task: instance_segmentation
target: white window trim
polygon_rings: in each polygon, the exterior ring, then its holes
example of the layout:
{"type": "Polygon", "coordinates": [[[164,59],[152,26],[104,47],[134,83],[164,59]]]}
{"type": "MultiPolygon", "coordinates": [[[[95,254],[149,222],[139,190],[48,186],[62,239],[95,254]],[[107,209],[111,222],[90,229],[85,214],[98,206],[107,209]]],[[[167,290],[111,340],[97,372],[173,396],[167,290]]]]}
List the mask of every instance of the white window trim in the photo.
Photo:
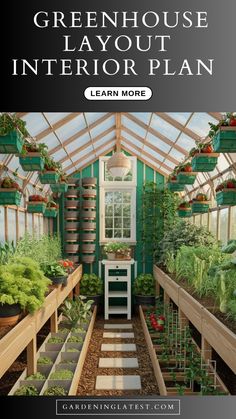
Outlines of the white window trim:
{"type": "Polygon", "coordinates": [[[112,185],[100,187],[100,244],[104,244],[110,242],[124,242],[132,244],[136,244],[136,187],[132,186],[125,185],[123,184],[127,182],[122,182],[122,185],[123,186],[116,185],[116,183],[121,183],[121,182],[110,182],[112,185]],[[131,238],[105,238],[105,191],[126,191],[131,192],[131,238]]]}
{"type": "Polygon", "coordinates": [[[131,159],[132,165],[132,172],[133,176],[132,177],[132,181],[106,181],[104,178],[104,162],[108,161],[110,157],[111,156],[101,156],[103,157],[99,157],[99,182],[100,186],[122,186],[122,189],[124,185],[137,187],[137,158],[132,156],[129,156],[130,161],[131,159]]]}

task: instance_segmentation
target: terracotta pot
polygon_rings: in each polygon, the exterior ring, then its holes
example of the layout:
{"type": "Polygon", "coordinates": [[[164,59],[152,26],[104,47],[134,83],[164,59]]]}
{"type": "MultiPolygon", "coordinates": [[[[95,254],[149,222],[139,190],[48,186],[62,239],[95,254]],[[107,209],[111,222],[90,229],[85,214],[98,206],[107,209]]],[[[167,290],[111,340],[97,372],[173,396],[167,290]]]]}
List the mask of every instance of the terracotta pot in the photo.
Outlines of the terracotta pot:
{"type": "Polygon", "coordinates": [[[95,198],[97,194],[97,193],[96,189],[84,189],[82,193],[83,198],[95,198]]]}
{"type": "Polygon", "coordinates": [[[0,326],[3,327],[10,326],[14,326],[18,321],[20,317],[21,312],[22,312],[21,308],[19,304],[11,304],[13,305],[5,304],[0,304],[0,326]]]}
{"type": "Polygon", "coordinates": [[[75,197],[75,198],[79,196],[79,190],[74,188],[70,188],[65,194],[65,198],[71,198],[75,197]]]}
{"type": "Polygon", "coordinates": [[[79,200],[71,199],[73,200],[66,200],[65,203],[65,207],[68,208],[78,208],[79,206],[79,200]]]}
{"type": "Polygon", "coordinates": [[[85,242],[95,241],[96,239],[96,233],[83,233],[82,237],[82,241],[85,242]]]}
{"type": "Polygon", "coordinates": [[[92,209],[86,209],[88,210],[83,210],[81,214],[81,218],[86,219],[84,220],[89,219],[96,219],[96,211],[92,209]]]}
{"type": "Polygon", "coordinates": [[[65,236],[65,241],[78,241],[79,239],[79,234],[77,233],[66,233],[65,236]]]}
{"type": "Polygon", "coordinates": [[[81,225],[81,230],[87,231],[88,230],[96,230],[96,224],[95,222],[91,222],[87,221],[88,222],[82,222],[81,225]]]}
{"type": "Polygon", "coordinates": [[[72,211],[65,211],[64,214],[65,219],[71,220],[69,219],[74,220],[79,219],[79,213],[78,211],[74,211],[70,210],[72,211]]]}
{"type": "Polygon", "coordinates": [[[67,244],[66,243],[65,248],[66,253],[77,253],[79,250],[79,244],[67,244]]]}
{"type": "Polygon", "coordinates": [[[82,262],[87,263],[93,263],[95,261],[96,257],[95,255],[82,255],[82,262]]]}
{"type": "Polygon", "coordinates": [[[87,178],[83,178],[82,181],[82,185],[85,186],[96,186],[97,182],[97,178],[95,177],[85,177],[87,178]]]}
{"type": "Polygon", "coordinates": [[[73,222],[66,222],[65,225],[65,230],[68,231],[73,230],[71,231],[79,230],[79,222],[75,222],[71,221],[73,222]]]}
{"type": "Polygon", "coordinates": [[[82,244],[82,253],[94,253],[96,249],[96,245],[94,244],[82,244]]]}
{"type": "Polygon", "coordinates": [[[82,205],[83,209],[90,208],[90,209],[92,208],[96,208],[96,200],[83,200],[82,205]]]}
{"type": "Polygon", "coordinates": [[[115,260],[116,259],[115,255],[116,257],[115,253],[107,253],[107,259],[110,260],[115,260]]]}
{"type": "Polygon", "coordinates": [[[75,263],[76,264],[80,263],[79,262],[79,256],[77,255],[70,255],[69,258],[69,260],[75,263]]]}
{"type": "Polygon", "coordinates": [[[77,178],[75,178],[71,177],[67,179],[68,185],[70,186],[74,186],[79,185],[80,180],[77,178]]]}

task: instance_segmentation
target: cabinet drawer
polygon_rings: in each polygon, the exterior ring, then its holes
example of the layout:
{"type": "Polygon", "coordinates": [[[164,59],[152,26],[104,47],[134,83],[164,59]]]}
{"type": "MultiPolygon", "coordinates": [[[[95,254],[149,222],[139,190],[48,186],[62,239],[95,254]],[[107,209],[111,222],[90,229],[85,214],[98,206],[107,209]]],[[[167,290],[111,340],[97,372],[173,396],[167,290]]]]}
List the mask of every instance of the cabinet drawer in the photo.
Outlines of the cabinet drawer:
{"type": "Polygon", "coordinates": [[[128,282],[129,278],[126,276],[110,276],[105,279],[106,280],[109,282],[128,282]]]}

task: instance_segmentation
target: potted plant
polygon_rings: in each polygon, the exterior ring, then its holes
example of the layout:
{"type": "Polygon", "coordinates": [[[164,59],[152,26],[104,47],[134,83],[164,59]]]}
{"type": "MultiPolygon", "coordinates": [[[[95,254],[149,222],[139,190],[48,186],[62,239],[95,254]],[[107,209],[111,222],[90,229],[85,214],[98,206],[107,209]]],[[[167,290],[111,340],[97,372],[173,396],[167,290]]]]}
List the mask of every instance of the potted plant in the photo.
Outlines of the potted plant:
{"type": "Polygon", "coordinates": [[[135,279],[134,286],[134,292],[136,304],[139,306],[140,305],[155,305],[155,282],[154,278],[152,274],[141,274],[135,279]]]}
{"type": "Polygon", "coordinates": [[[58,285],[62,284],[63,285],[67,285],[67,280],[68,274],[66,269],[62,266],[60,262],[52,262],[54,263],[46,264],[45,264],[43,268],[45,276],[51,280],[53,285],[58,285]]]}
{"type": "Polygon", "coordinates": [[[184,201],[182,202],[181,202],[178,208],[178,213],[179,217],[183,218],[190,217],[191,217],[192,213],[192,211],[191,204],[189,202],[185,201],[184,201]]]}
{"type": "Polygon", "coordinates": [[[96,258],[97,257],[93,254],[89,254],[83,253],[81,258],[82,260],[82,262],[90,264],[94,262],[95,262],[96,258]]]}
{"type": "Polygon", "coordinates": [[[50,156],[47,156],[45,159],[44,169],[39,175],[40,182],[43,184],[54,184],[58,183],[60,176],[61,167],[60,163],[55,162],[50,156]]]}
{"type": "Polygon", "coordinates": [[[16,114],[12,115],[6,114],[8,113],[3,113],[0,117],[0,154],[12,154],[21,153],[23,147],[24,141],[24,137],[28,136],[28,133],[25,127],[26,122],[17,117],[16,114]]]}
{"type": "Polygon", "coordinates": [[[69,259],[64,259],[66,260],[60,260],[59,263],[67,272],[69,274],[71,274],[74,270],[75,268],[74,263],[73,261],[69,259]]]}
{"type": "Polygon", "coordinates": [[[176,169],[177,177],[177,182],[180,184],[189,185],[193,185],[196,179],[196,176],[197,174],[193,172],[192,167],[190,162],[187,162],[187,163],[179,165],[176,169]]]}
{"type": "Polygon", "coordinates": [[[65,251],[67,254],[72,253],[78,253],[79,251],[79,244],[75,243],[77,244],[73,243],[74,244],[70,243],[66,243],[65,246],[65,251]]]}
{"type": "Polygon", "coordinates": [[[46,144],[42,143],[36,143],[36,141],[32,142],[25,141],[20,156],[19,161],[24,171],[41,171],[44,169],[45,159],[47,155],[47,150],[48,148],[46,144]]]}
{"type": "Polygon", "coordinates": [[[36,195],[30,195],[27,204],[27,212],[32,213],[40,213],[44,214],[45,213],[47,201],[48,201],[47,198],[40,195],[34,194],[36,195]]]}
{"type": "Polygon", "coordinates": [[[38,263],[26,257],[16,257],[7,264],[0,267],[0,325],[3,326],[12,325],[16,324],[19,319],[20,314],[24,309],[30,313],[33,313],[42,306],[48,286],[50,282],[44,275],[40,269],[38,263]]]}
{"type": "Polygon", "coordinates": [[[210,204],[210,202],[209,202],[206,194],[202,193],[198,193],[194,199],[192,201],[192,213],[204,213],[208,212],[210,204]]]}
{"type": "Polygon", "coordinates": [[[216,124],[209,123],[210,126],[209,137],[213,139],[212,141],[213,143],[214,151],[219,152],[236,152],[236,113],[230,112],[225,114],[223,118],[216,124]]]}
{"type": "Polygon", "coordinates": [[[211,142],[206,143],[196,142],[196,147],[192,149],[191,149],[189,154],[192,158],[191,163],[192,168],[194,172],[209,172],[214,170],[217,164],[219,154],[214,152],[213,146],[212,146],[211,142]]]}
{"type": "Polygon", "coordinates": [[[130,255],[131,250],[129,245],[127,243],[109,242],[111,243],[107,243],[104,247],[104,251],[106,252],[108,260],[115,260],[119,259],[124,260],[130,260],[131,256],[130,255]]]}
{"type": "Polygon", "coordinates": [[[103,290],[103,283],[101,279],[97,275],[93,273],[94,274],[84,274],[81,280],[80,285],[80,291],[81,295],[85,296],[87,298],[83,301],[93,300],[93,302],[92,306],[97,305],[99,309],[101,305],[102,296],[103,290]]]}
{"type": "Polygon", "coordinates": [[[92,300],[86,300],[86,297],[82,296],[78,296],[73,300],[69,299],[65,301],[62,307],[62,311],[63,315],[67,320],[67,323],[69,327],[73,330],[81,326],[86,322],[87,322],[91,314],[91,307],[94,301],[92,300]]]}
{"type": "Polygon", "coordinates": [[[45,208],[44,216],[48,218],[56,218],[58,213],[58,208],[59,208],[55,201],[49,201],[46,205],[46,210],[45,208]]]}
{"type": "Polygon", "coordinates": [[[173,173],[173,174],[169,176],[167,183],[167,187],[170,191],[175,192],[179,192],[184,191],[184,186],[185,185],[178,183],[176,174],[173,173]]]}
{"type": "Polygon", "coordinates": [[[52,192],[57,193],[62,193],[67,192],[68,188],[68,180],[66,175],[63,171],[61,174],[60,172],[60,176],[58,182],[58,183],[50,185],[52,192]]]}
{"type": "Polygon", "coordinates": [[[20,187],[17,182],[13,179],[9,177],[6,177],[0,180],[0,205],[15,205],[19,206],[21,201],[22,193],[22,191],[20,187]]]}
{"type": "Polygon", "coordinates": [[[236,179],[234,178],[230,178],[220,184],[216,187],[216,197],[217,205],[236,205],[236,179]]]}

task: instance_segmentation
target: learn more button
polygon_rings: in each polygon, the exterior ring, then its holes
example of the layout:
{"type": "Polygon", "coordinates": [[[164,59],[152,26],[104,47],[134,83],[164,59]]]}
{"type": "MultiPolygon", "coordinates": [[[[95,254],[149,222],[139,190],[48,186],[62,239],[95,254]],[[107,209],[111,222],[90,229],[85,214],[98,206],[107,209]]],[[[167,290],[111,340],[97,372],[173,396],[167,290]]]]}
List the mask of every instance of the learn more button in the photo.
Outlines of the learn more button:
{"type": "Polygon", "coordinates": [[[145,101],[150,99],[152,95],[152,90],[148,87],[87,87],[84,92],[84,96],[89,100],[123,100],[121,101],[128,100],[145,101]]]}

